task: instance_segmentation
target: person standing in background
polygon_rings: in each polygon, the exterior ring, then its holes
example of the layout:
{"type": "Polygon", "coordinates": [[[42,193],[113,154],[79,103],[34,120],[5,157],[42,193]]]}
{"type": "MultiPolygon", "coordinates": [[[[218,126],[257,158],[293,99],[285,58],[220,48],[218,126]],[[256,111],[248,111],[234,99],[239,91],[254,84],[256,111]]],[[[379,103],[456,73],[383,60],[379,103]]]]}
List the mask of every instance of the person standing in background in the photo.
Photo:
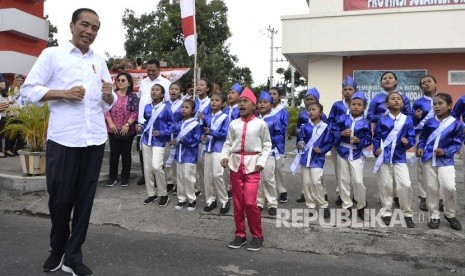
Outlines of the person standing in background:
{"type": "Polygon", "coordinates": [[[450,95],[446,93],[437,93],[433,98],[433,104],[435,116],[426,121],[420,135],[416,153],[418,157],[421,157],[424,165],[424,174],[427,185],[426,203],[429,213],[429,220],[428,227],[435,229],[439,228],[440,220],[439,199],[442,198],[444,203],[444,218],[449,222],[452,229],[459,231],[462,229],[461,223],[456,218],[457,201],[455,177],[454,156],[459,150],[463,143],[463,136],[464,128],[462,123],[451,116],[451,112],[453,103],[450,95]]]}
{"type": "MultiPolygon", "coordinates": [[[[371,123],[376,124],[379,118],[383,115],[390,114],[386,104],[386,98],[388,94],[395,91],[398,92],[396,89],[398,84],[398,80],[397,76],[394,72],[390,71],[385,71],[382,75],[380,79],[380,85],[382,89],[379,93],[374,96],[369,105],[367,113],[367,118],[371,123]]],[[[409,98],[407,96],[400,93],[404,105],[401,112],[408,117],[412,117],[413,113],[409,98]]],[[[395,180],[394,183],[394,195],[393,199],[394,203],[397,207],[400,207],[399,198],[395,180]]],[[[380,207],[382,204],[380,201],[380,207]]]]}
{"type": "MultiPolygon", "coordinates": [[[[284,155],[285,145],[287,130],[289,122],[289,113],[281,102],[281,98],[283,94],[282,90],[277,87],[271,87],[269,93],[273,101],[273,106],[270,115],[277,118],[280,120],[280,124],[283,129],[282,134],[279,134],[279,138],[276,138],[276,148],[280,155],[284,155]]],[[[279,158],[281,159],[276,159],[275,168],[275,178],[277,191],[279,194],[279,203],[286,203],[288,200],[286,186],[285,188],[283,180],[284,162],[284,158],[279,158]]]]}
{"type": "MultiPolygon", "coordinates": [[[[151,94],[151,90],[154,84],[158,84],[162,85],[165,92],[164,96],[163,101],[169,101],[169,91],[170,81],[160,75],[160,61],[157,59],[149,59],[146,63],[147,77],[140,81],[139,88],[138,96],[140,100],[139,105],[138,119],[139,129],[141,128],[145,121],[145,119],[143,115],[145,106],[152,102],[151,94]]],[[[139,152],[139,159],[141,164],[142,172],[142,176],[137,182],[138,185],[145,185],[144,171],[144,167],[141,148],[140,147],[140,140],[141,136],[139,134],[137,137],[137,149],[139,152]]]]}
{"type": "Polygon", "coordinates": [[[122,167],[121,174],[121,186],[125,187],[128,185],[132,161],[131,158],[131,150],[134,137],[136,133],[135,122],[137,122],[139,98],[137,96],[133,91],[133,78],[129,73],[123,72],[117,75],[116,78],[117,90],[116,88],[117,101],[110,111],[105,113],[110,144],[109,178],[107,180],[107,186],[111,187],[115,185],[117,181],[119,157],[121,156],[122,167]]]}
{"type": "MultiPolygon", "coordinates": [[[[339,120],[339,119],[346,115],[350,114],[350,106],[351,98],[357,90],[357,84],[353,78],[348,75],[342,84],[342,92],[343,100],[335,102],[331,108],[328,118],[328,123],[330,126],[330,130],[339,120]]],[[[340,196],[339,185],[339,181],[340,175],[337,169],[338,168],[337,161],[338,155],[336,146],[333,146],[331,150],[331,159],[333,163],[336,180],[337,185],[336,190],[337,199],[335,203],[336,205],[341,206],[343,202],[340,196]]]]}
{"type": "Polygon", "coordinates": [[[21,90],[21,96],[25,97],[30,104],[42,105],[48,100],[50,111],[46,149],[46,178],[52,227],[50,237],[51,253],[42,267],[46,273],[61,269],[74,275],[93,275],[92,271],[83,263],[81,246],[85,241],[98,180],[101,168],[107,136],[104,115],[116,101],[116,96],[112,90],[112,81],[104,58],[94,53],[90,46],[96,38],[101,25],[97,12],[87,8],[82,8],[74,11],[70,25],[72,39],[61,46],[45,48],[32,68],[21,90]],[[72,221],[70,230],[71,214],[72,221]]]}
{"type": "MultiPolygon", "coordinates": [[[[458,120],[460,121],[460,117],[462,123],[465,127],[465,95],[458,99],[452,111],[452,115],[458,120]]],[[[461,156],[464,165],[462,166],[463,170],[463,177],[464,177],[463,181],[465,184],[465,141],[464,139],[464,144],[462,145],[461,152],[461,156]]],[[[464,130],[465,132],[465,128],[464,126],[464,130]]]]}
{"type": "MultiPolygon", "coordinates": [[[[435,97],[437,86],[437,82],[434,76],[428,75],[424,75],[420,80],[420,86],[424,94],[421,98],[415,100],[413,104],[413,111],[414,113],[412,117],[414,124],[416,138],[416,142],[418,145],[420,133],[426,121],[434,117],[433,100],[434,95],[435,97]]],[[[419,189],[420,194],[419,196],[420,200],[419,209],[423,211],[427,211],[426,200],[426,193],[427,189],[426,182],[423,175],[423,165],[420,160],[416,165],[417,178],[417,182],[419,189]]]]}
{"type": "MultiPolygon", "coordinates": [[[[15,74],[13,82],[9,88],[5,90],[6,96],[4,99],[9,102],[9,107],[24,107],[24,102],[20,96],[20,88],[24,81],[24,76],[17,74],[15,74]]],[[[10,157],[18,156],[17,151],[23,148],[25,143],[19,134],[12,138],[5,138],[5,145],[4,152],[5,156],[10,157]]],[[[14,114],[9,112],[5,113],[5,118],[10,117],[14,118],[14,114]]]]}

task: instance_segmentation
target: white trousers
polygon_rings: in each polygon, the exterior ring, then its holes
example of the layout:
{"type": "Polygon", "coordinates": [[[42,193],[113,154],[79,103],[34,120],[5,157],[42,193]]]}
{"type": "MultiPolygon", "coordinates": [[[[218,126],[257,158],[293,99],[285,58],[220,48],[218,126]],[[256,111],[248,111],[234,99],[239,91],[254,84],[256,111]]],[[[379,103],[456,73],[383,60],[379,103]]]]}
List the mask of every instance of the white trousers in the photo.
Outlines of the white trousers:
{"type": "Polygon", "coordinates": [[[228,192],[229,191],[231,190],[230,175],[230,170],[228,166],[225,168],[224,169],[224,176],[223,174],[224,181],[228,192]]]}
{"type": "Polygon", "coordinates": [[[338,184],[339,194],[343,202],[342,204],[342,208],[347,209],[352,207],[353,203],[350,195],[352,189],[354,194],[354,198],[357,202],[357,209],[363,209],[366,205],[366,188],[364,184],[363,179],[364,158],[360,157],[359,159],[350,161],[345,159],[338,154],[337,155],[337,170],[339,174],[338,180],[338,184]]]}
{"type": "Polygon", "coordinates": [[[200,143],[199,146],[197,166],[196,173],[197,171],[197,175],[195,185],[195,191],[199,191],[201,190],[200,188],[201,186],[204,182],[204,156],[202,148],[203,148],[204,144],[200,143]]]}
{"type": "Polygon", "coordinates": [[[196,200],[195,190],[194,186],[196,181],[196,175],[195,177],[196,169],[196,164],[190,163],[176,163],[177,181],[177,195],[179,202],[187,202],[191,203],[196,200]]]}
{"type": "Polygon", "coordinates": [[[339,182],[339,178],[340,176],[338,172],[337,160],[339,155],[337,152],[337,148],[336,147],[332,147],[330,153],[331,158],[334,168],[335,175],[336,181],[336,195],[340,195],[340,189],[338,184],[339,182]]]}
{"type": "MultiPolygon", "coordinates": [[[[174,159],[170,167],[164,167],[165,175],[166,180],[167,184],[175,184],[176,182],[176,162],[174,159]]],[[[176,146],[174,146],[169,143],[167,143],[165,147],[165,156],[164,158],[165,162],[168,158],[170,153],[171,148],[176,146]]]]}
{"type": "Polygon", "coordinates": [[[314,209],[317,205],[321,208],[328,208],[328,203],[325,199],[325,194],[326,190],[323,184],[323,168],[310,168],[301,166],[303,185],[303,192],[306,202],[307,207],[314,209]]]}
{"type": "Polygon", "coordinates": [[[433,167],[431,161],[429,161],[424,164],[423,170],[427,185],[426,205],[430,214],[431,219],[440,219],[439,204],[439,199],[442,198],[444,205],[444,215],[449,218],[455,217],[456,203],[456,193],[455,170],[454,166],[433,167]]]}
{"type": "Polygon", "coordinates": [[[217,197],[220,204],[226,204],[228,200],[228,196],[225,182],[224,181],[224,169],[221,165],[221,153],[215,152],[206,152],[204,156],[204,180],[206,203],[208,204],[214,202],[217,197]]]}
{"type": "Polygon", "coordinates": [[[275,166],[278,160],[270,156],[267,160],[264,168],[261,172],[261,177],[258,190],[257,197],[257,205],[263,208],[265,205],[265,197],[268,202],[268,208],[277,208],[278,206],[277,195],[277,191],[275,177],[275,166]]]}
{"type": "Polygon", "coordinates": [[[407,163],[401,163],[389,164],[383,163],[378,172],[378,185],[382,207],[380,211],[383,217],[392,216],[392,210],[394,191],[394,181],[397,188],[400,206],[401,211],[405,217],[412,217],[413,213],[411,208],[412,198],[412,190],[407,163]]]}
{"type": "Polygon", "coordinates": [[[156,195],[161,196],[167,196],[165,173],[163,169],[164,152],[165,148],[161,147],[154,146],[154,147],[142,144],[142,150],[144,166],[144,174],[146,186],[148,196],[152,196],[156,195]],[[157,185],[157,189],[155,191],[155,181],[157,185]]]}
{"type": "Polygon", "coordinates": [[[274,173],[277,191],[281,194],[281,193],[285,193],[288,191],[287,190],[283,182],[284,166],[284,156],[281,156],[281,158],[277,160],[275,158],[275,166],[274,173]]]}
{"type": "MultiPolygon", "coordinates": [[[[423,168],[423,164],[421,160],[419,160],[416,165],[417,180],[417,184],[419,189],[419,196],[422,198],[426,198],[427,189],[427,185],[425,180],[424,177],[423,168]]],[[[420,134],[416,134],[416,142],[418,145],[420,134]]],[[[415,147],[415,152],[416,150],[416,145],[415,147]]]]}

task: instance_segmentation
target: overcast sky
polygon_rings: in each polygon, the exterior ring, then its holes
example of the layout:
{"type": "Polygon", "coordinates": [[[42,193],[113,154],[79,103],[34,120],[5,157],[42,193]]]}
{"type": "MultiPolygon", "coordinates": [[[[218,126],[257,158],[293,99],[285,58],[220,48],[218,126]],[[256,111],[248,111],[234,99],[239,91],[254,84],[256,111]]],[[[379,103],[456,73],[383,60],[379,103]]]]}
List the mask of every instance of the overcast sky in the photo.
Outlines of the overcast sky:
{"type": "MultiPolygon", "coordinates": [[[[270,70],[270,40],[266,34],[269,25],[275,28],[278,32],[275,36],[274,47],[281,47],[281,16],[284,15],[309,13],[306,0],[225,0],[228,10],[228,22],[232,35],[229,41],[231,45],[231,53],[238,56],[239,60],[238,64],[243,67],[247,66],[251,68],[255,85],[266,83],[270,70]]],[[[46,0],[44,4],[45,8],[45,15],[49,16],[51,23],[58,28],[57,40],[60,45],[71,38],[69,27],[72,12],[79,8],[86,7],[95,10],[99,15],[102,25],[97,38],[93,45],[94,50],[102,55],[107,51],[110,55],[125,56],[124,44],[125,38],[125,31],[122,26],[121,19],[126,8],[133,10],[137,16],[155,10],[159,0],[133,0],[129,1],[111,0],[84,0],[76,1],[54,0],[46,0]]],[[[274,63],[274,71],[279,67],[287,67],[287,63],[274,63]]],[[[274,51],[274,58],[282,58],[281,51],[274,51]]]]}

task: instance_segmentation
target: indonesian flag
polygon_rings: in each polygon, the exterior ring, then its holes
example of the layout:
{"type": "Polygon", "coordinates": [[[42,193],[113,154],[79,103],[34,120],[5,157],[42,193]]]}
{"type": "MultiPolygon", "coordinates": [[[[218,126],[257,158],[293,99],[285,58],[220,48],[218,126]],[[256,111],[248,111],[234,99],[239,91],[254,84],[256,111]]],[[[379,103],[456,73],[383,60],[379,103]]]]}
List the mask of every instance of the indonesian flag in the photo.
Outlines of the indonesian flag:
{"type": "Polygon", "coordinates": [[[180,0],[180,4],[182,21],[182,26],[184,38],[185,46],[189,56],[196,54],[197,50],[196,24],[195,23],[195,0],[180,0]]]}

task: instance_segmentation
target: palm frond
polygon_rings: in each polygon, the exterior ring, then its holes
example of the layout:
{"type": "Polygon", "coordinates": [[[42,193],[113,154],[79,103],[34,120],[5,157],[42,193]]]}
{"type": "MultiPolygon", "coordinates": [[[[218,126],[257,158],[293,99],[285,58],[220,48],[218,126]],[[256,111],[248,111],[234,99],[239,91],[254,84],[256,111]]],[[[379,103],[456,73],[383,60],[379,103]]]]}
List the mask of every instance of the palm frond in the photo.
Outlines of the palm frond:
{"type": "Polygon", "coordinates": [[[40,106],[30,104],[23,107],[13,107],[6,110],[13,115],[8,117],[4,128],[1,134],[5,135],[11,139],[18,135],[25,140],[26,144],[29,145],[31,151],[43,151],[45,148],[47,129],[48,127],[49,111],[48,105],[40,106]]]}

